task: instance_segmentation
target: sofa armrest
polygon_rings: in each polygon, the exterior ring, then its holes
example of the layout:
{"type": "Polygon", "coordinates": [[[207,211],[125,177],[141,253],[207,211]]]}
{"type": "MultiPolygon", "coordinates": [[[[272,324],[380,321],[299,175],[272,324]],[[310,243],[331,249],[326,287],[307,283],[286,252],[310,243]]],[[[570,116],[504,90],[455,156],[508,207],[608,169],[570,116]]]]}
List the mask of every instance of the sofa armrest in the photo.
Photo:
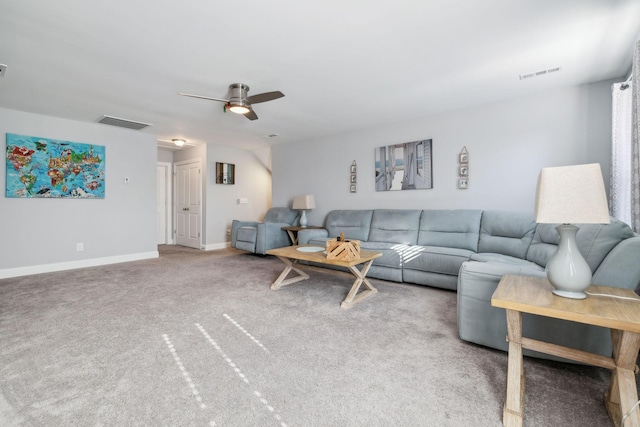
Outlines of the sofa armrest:
{"type": "Polygon", "coordinates": [[[258,223],[257,228],[256,248],[255,253],[265,255],[267,250],[281,247],[290,246],[291,242],[286,231],[281,228],[290,226],[290,224],[285,222],[267,222],[265,223],[258,223]]]}
{"type": "Polygon", "coordinates": [[[328,238],[328,231],[325,229],[305,229],[298,231],[298,244],[302,245],[303,244],[308,244],[310,240],[317,239],[324,239],[328,238]]]}

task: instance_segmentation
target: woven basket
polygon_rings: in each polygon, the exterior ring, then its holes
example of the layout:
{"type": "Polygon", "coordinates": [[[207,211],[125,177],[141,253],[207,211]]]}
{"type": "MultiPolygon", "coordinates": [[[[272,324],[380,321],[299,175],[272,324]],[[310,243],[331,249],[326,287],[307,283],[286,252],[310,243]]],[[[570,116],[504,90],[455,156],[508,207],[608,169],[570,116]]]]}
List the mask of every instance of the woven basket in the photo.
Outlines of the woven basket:
{"type": "Polygon", "coordinates": [[[331,239],[326,242],[327,260],[333,260],[348,261],[358,259],[360,258],[360,240],[348,240],[344,238],[344,234],[342,232],[340,238],[331,239]]]}

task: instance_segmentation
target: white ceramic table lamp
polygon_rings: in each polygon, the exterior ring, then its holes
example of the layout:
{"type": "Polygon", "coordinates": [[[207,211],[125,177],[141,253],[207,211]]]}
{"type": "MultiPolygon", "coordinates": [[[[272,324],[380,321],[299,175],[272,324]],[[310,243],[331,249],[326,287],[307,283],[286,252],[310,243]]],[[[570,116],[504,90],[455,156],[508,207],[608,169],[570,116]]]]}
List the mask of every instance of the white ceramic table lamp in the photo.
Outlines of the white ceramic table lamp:
{"type": "Polygon", "coordinates": [[[593,223],[605,224],[610,222],[607,200],[600,164],[586,164],[572,166],[543,168],[539,175],[536,198],[535,217],[536,223],[561,223],[556,228],[560,238],[557,250],[546,266],[547,278],[554,287],[553,293],[563,297],[578,299],[587,298],[584,292],[591,283],[592,273],[589,266],[579,251],[576,242],[576,235],[579,228],[569,223],[578,223],[582,224],[593,223]]]}
{"type": "Polygon", "coordinates": [[[316,208],[315,200],[313,195],[302,195],[294,197],[292,209],[302,210],[299,221],[300,227],[305,228],[307,227],[307,223],[306,212],[307,209],[312,209],[316,208]]]}

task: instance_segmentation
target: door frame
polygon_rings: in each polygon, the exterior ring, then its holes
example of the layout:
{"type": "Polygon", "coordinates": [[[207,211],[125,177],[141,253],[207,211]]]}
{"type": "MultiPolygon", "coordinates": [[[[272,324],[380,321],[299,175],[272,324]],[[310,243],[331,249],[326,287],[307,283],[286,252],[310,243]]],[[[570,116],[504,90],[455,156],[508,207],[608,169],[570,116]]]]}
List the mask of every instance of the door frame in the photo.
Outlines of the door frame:
{"type": "Polygon", "coordinates": [[[166,244],[174,244],[173,235],[174,203],[173,205],[173,164],[169,162],[157,162],[157,166],[165,168],[164,181],[165,179],[165,240],[166,244]]]}

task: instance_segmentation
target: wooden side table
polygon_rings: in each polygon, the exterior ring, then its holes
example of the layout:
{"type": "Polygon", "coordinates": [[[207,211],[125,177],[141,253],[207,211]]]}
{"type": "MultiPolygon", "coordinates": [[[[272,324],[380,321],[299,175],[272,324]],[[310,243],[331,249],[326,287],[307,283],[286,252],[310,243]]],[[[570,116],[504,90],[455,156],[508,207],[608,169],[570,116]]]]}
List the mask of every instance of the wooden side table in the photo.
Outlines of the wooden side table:
{"type": "MultiPolygon", "coordinates": [[[[612,370],[611,384],[604,397],[605,404],[610,417],[615,426],[620,426],[624,415],[629,412],[638,400],[635,376],[636,363],[640,346],[640,298],[633,290],[593,285],[588,288],[587,293],[607,295],[603,296],[589,295],[585,300],[579,300],[564,298],[552,294],[552,285],[544,278],[508,275],[503,277],[492,297],[491,305],[506,309],[509,349],[508,357],[507,394],[503,414],[503,425],[508,426],[522,426],[524,410],[524,375],[522,349],[528,349],[612,370]],[[604,327],[611,330],[613,346],[613,357],[607,357],[536,340],[522,337],[522,313],[532,314],[604,327]]],[[[640,409],[635,408],[625,420],[624,427],[640,427],[640,409]]]]}
{"type": "Polygon", "coordinates": [[[285,226],[287,227],[283,227],[280,229],[287,231],[287,232],[292,243],[292,245],[297,245],[298,243],[297,235],[298,231],[308,229],[321,229],[324,227],[316,226],[309,226],[305,227],[297,226],[285,226]]]}

